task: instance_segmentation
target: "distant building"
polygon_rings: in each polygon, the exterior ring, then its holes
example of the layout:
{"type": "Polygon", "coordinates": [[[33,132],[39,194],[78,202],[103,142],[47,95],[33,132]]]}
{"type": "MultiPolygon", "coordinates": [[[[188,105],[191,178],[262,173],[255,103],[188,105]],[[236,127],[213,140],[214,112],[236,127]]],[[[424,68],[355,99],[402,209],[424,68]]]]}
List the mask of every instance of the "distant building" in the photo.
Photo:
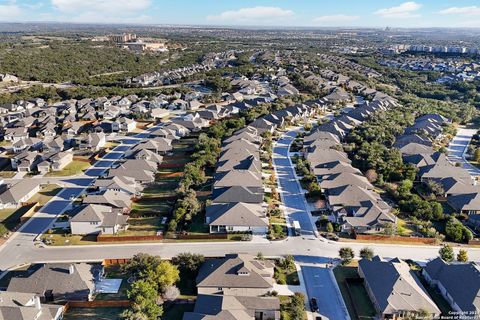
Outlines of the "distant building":
{"type": "Polygon", "coordinates": [[[117,43],[123,43],[135,41],[137,39],[137,35],[136,34],[126,33],[122,33],[124,34],[116,35],[109,35],[108,38],[111,41],[117,43]]]}

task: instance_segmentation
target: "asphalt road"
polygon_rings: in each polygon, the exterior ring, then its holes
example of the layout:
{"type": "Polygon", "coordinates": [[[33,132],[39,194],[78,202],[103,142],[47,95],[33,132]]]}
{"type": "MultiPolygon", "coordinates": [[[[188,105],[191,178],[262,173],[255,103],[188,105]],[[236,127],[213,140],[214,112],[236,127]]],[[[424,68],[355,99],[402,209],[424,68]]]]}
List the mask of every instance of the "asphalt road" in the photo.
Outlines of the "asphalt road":
{"type": "Polygon", "coordinates": [[[465,158],[465,154],[469,144],[473,136],[477,131],[474,129],[459,128],[455,137],[453,138],[448,147],[448,159],[453,163],[461,163],[463,168],[469,172],[472,177],[480,176],[480,169],[469,163],[465,158]]]}
{"type": "Polygon", "coordinates": [[[309,299],[309,304],[311,298],[316,298],[318,307],[318,313],[323,316],[331,320],[342,319],[350,319],[341,295],[336,285],[331,269],[327,268],[324,266],[312,266],[302,265],[301,270],[304,279],[307,292],[309,299]]]}
{"type": "Polygon", "coordinates": [[[293,130],[283,135],[274,146],[273,151],[273,161],[279,186],[279,190],[283,204],[285,209],[285,213],[290,223],[297,220],[300,224],[302,236],[315,237],[316,227],[307,208],[307,204],[299,183],[296,178],[295,174],[295,170],[289,158],[289,147],[297,135],[297,131],[293,130]]]}

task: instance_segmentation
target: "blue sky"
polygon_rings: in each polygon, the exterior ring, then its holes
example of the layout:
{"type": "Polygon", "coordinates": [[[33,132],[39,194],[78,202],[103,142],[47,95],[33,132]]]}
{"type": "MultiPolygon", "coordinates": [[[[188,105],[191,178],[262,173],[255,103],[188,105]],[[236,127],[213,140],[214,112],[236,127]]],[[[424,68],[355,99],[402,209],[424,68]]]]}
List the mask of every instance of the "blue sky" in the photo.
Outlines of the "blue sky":
{"type": "Polygon", "coordinates": [[[413,1],[381,0],[245,0],[238,1],[224,0],[53,0],[0,0],[0,21],[49,21],[72,22],[105,23],[175,24],[200,25],[275,26],[311,26],[326,27],[349,26],[372,27],[480,27],[480,0],[419,0],[413,1]]]}

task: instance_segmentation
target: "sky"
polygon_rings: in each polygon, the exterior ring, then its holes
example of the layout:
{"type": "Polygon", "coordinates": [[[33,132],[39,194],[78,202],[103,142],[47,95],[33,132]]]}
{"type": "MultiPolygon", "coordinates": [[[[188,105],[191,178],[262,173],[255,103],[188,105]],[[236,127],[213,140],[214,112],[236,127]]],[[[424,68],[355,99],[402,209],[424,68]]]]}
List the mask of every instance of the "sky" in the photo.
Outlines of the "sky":
{"type": "Polygon", "coordinates": [[[406,27],[480,27],[480,0],[420,0],[412,1],[380,0],[221,0],[0,0],[0,22],[27,22],[38,21],[88,23],[163,24],[192,25],[243,26],[312,27],[406,27]]]}

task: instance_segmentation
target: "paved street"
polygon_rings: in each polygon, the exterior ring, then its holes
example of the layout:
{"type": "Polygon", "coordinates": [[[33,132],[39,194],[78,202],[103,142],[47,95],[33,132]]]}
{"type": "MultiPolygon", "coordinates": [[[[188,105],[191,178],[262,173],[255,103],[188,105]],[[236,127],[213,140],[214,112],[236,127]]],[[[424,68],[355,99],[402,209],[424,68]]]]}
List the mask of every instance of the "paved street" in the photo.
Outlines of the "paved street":
{"type": "Polygon", "coordinates": [[[296,135],[296,131],[292,130],[283,135],[274,146],[273,151],[273,162],[275,167],[279,185],[279,190],[289,222],[298,221],[301,228],[302,235],[313,237],[315,236],[316,227],[308,211],[306,202],[300,186],[295,176],[294,168],[288,156],[290,146],[296,135]]]}
{"type": "Polygon", "coordinates": [[[480,169],[469,163],[465,158],[465,153],[472,138],[477,131],[474,129],[459,128],[455,137],[453,138],[448,147],[448,159],[453,163],[462,163],[463,168],[469,171],[470,175],[474,177],[480,176],[480,169]]]}
{"type": "Polygon", "coordinates": [[[301,265],[301,269],[305,283],[306,288],[309,299],[316,298],[319,310],[318,313],[324,317],[332,320],[341,319],[350,319],[347,310],[337,286],[331,270],[324,266],[301,265]]]}

